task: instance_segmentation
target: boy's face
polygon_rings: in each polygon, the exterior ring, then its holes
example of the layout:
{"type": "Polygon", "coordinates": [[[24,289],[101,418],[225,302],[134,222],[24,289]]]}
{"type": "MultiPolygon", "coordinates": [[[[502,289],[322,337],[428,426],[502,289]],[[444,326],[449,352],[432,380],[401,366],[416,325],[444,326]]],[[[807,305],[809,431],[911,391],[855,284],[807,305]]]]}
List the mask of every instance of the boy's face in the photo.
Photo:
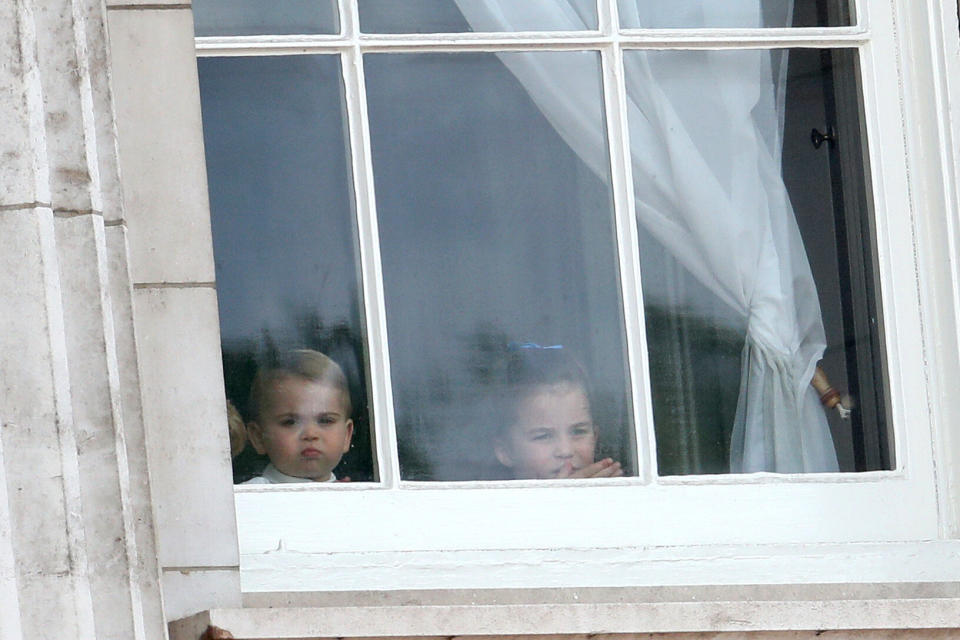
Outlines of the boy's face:
{"type": "Polygon", "coordinates": [[[257,451],[268,456],[275,467],[284,474],[316,481],[328,481],[332,470],[349,449],[353,431],[353,422],[345,414],[343,392],[334,386],[295,376],[287,376],[276,381],[268,393],[259,422],[252,422],[250,426],[250,439],[257,451]]]}
{"type": "Polygon", "coordinates": [[[581,387],[571,384],[560,384],[541,388],[525,397],[519,404],[515,422],[495,445],[495,452],[500,462],[512,469],[515,479],[532,479],[564,478],[593,463],[596,443],[596,433],[587,396],[581,387]]]}

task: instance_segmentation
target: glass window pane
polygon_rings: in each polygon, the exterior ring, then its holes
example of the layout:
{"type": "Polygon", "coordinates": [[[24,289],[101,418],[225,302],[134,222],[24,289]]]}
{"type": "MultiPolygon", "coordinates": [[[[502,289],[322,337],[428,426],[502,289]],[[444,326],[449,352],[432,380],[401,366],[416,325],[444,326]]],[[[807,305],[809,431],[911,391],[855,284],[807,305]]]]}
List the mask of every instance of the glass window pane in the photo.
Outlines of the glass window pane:
{"type": "Polygon", "coordinates": [[[192,5],[195,24],[195,35],[200,36],[232,36],[310,34],[331,34],[339,32],[339,19],[335,0],[194,0],[192,5]]]}
{"type": "Polygon", "coordinates": [[[788,51],[632,51],[624,53],[644,296],[659,469],[661,475],[761,471],[795,472],[890,470],[892,445],[888,434],[872,228],[858,73],[854,50],[792,50],[788,51]],[[820,395],[829,405],[841,398],[851,415],[821,406],[820,395]],[[830,394],[816,375],[819,391],[811,383],[819,370],[837,391],[830,394]]]}
{"type": "Polygon", "coordinates": [[[632,442],[608,160],[603,117],[599,57],[595,52],[539,52],[535,53],[373,54],[365,62],[394,399],[402,477],[419,480],[457,480],[566,477],[573,473],[620,472],[602,461],[608,457],[629,474],[637,472],[632,442]],[[583,156],[573,151],[564,136],[579,134],[562,123],[549,121],[518,79],[532,71],[574,101],[570,117],[591,123],[583,156]],[[599,467],[580,471],[596,461],[599,467]]]}
{"type": "Polygon", "coordinates": [[[620,25],[625,28],[773,28],[796,27],[834,27],[855,25],[853,0],[619,0],[620,25]]]}
{"type": "MultiPolygon", "coordinates": [[[[302,381],[323,378],[325,386],[342,391],[332,406],[353,415],[353,445],[333,472],[342,479],[369,480],[372,476],[361,300],[358,285],[357,250],[339,60],[336,55],[320,56],[202,58],[198,59],[227,397],[246,421],[269,422],[272,416],[263,406],[277,407],[305,389],[302,381]],[[302,369],[322,361],[317,358],[301,362],[288,353],[301,348],[322,352],[338,364],[346,380],[346,395],[334,367],[322,375],[302,369]],[[251,388],[258,371],[263,381],[257,392],[251,388]]],[[[268,460],[249,445],[235,459],[235,478],[239,483],[260,472],[268,460]]],[[[285,454],[264,447],[275,466],[289,476],[300,477],[294,462],[274,459],[285,454]]],[[[320,402],[320,390],[310,387],[305,401],[320,402]]],[[[328,462],[339,460],[339,453],[322,450],[328,462]]]]}
{"type": "Polygon", "coordinates": [[[596,0],[565,0],[561,3],[521,2],[514,0],[358,0],[359,6],[361,30],[367,33],[437,33],[538,31],[597,30],[596,0]]]}

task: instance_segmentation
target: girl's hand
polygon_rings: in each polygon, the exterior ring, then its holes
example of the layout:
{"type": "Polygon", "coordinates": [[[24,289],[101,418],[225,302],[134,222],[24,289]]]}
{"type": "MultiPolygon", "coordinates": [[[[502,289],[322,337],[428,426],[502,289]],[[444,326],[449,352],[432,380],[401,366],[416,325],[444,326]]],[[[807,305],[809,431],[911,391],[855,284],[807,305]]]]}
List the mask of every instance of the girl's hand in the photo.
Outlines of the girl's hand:
{"type": "Polygon", "coordinates": [[[619,477],[624,475],[621,464],[608,457],[584,467],[574,471],[567,477],[572,478],[592,478],[619,477]]]}

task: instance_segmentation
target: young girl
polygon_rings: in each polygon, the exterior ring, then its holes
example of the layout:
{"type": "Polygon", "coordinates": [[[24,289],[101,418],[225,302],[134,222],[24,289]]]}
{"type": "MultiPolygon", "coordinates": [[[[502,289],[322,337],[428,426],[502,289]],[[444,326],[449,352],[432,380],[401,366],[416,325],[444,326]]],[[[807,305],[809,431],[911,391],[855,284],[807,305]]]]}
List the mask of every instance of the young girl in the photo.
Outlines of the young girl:
{"type": "Polygon", "coordinates": [[[607,457],[596,462],[597,429],[592,417],[586,376],[581,366],[559,346],[546,348],[528,344],[516,346],[507,354],[506,386],[500,424],[494,443],[494,453],[515,479],[586,478],[623,476],[621,464],[607,457]]]}

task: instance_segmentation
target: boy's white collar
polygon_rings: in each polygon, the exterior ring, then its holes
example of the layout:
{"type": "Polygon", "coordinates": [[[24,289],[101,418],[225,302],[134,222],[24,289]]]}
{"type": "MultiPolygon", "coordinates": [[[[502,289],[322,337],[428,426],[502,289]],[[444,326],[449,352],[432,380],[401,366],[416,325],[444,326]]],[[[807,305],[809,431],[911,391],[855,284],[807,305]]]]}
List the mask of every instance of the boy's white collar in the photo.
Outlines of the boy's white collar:
{"type": "MultiPolygon", "coordinates": [[[[272,483],[301,483],[310,482],[310,480],[305,478],[291,476],[281,472],[271,463],[269,463],[261,475],[272,483]]],[[[329,479],[325,482],[336,482],[336,477],[332,472],[329,479]]]]}

